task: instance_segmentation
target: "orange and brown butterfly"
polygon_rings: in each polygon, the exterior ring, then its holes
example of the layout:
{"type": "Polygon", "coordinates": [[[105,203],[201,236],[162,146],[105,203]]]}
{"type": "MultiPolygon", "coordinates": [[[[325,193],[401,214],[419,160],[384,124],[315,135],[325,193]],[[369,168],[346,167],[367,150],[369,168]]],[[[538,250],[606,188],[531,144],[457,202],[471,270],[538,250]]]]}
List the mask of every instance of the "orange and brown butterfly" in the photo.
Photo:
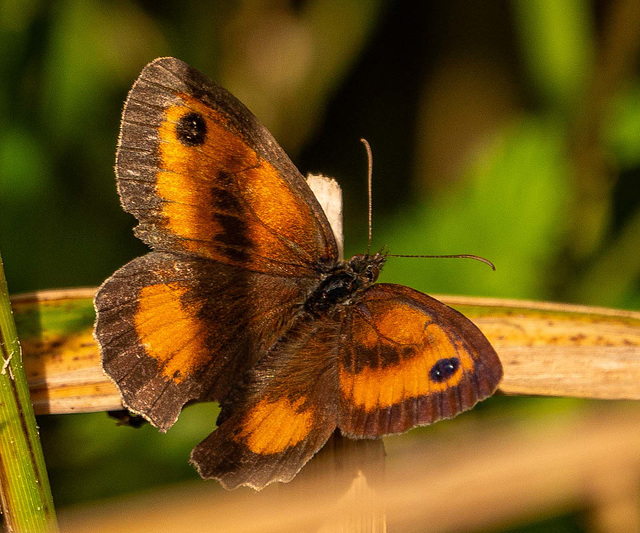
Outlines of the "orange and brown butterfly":
{"type": "Polygon", "coordinates": [[[191,400],[220,402],[221,408],[216,430],[194,449],[190,458],[203,478],[217,478],[228,489],[244,484],[258,489],[274,481],[290,481],[337,429],[350,438],[376,438],[455,416],[493,393],[502,377],[502,365],[489,342],[471,321],[433,298],[401,285],[375,283],[386,256],[380,252],[340,261],[335,238],[326,217],[305,180],[265,127],[231,94],[179,59],[159,58],[145,67],[131,90],[124,108],[116,164],[117,186],[124,209],[139,220],[134,233],[154,250],[122,267],[102,285],[94,301],[97,312],[95,335],[102,351],[103,368],[121,391],[124,406],[164,431],[174,424],[184,404],[191,400]]]}

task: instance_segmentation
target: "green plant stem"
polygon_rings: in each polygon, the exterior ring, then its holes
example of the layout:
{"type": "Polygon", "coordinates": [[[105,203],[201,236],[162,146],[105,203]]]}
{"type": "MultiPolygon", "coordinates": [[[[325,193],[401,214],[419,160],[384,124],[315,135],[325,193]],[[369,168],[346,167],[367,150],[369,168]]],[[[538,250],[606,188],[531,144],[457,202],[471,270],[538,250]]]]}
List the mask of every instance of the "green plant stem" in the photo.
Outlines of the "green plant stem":
{"type": "Polygon", "coordinates": [[[54,532],[58,530],[54,507],[34,413],[22,361],[20,347],[10,304],[8,290],[3,268],[2,260],[0,256],[0,354],[1,358],[0,381],[0,492],[4,527],[7,532],[54,532]]]}

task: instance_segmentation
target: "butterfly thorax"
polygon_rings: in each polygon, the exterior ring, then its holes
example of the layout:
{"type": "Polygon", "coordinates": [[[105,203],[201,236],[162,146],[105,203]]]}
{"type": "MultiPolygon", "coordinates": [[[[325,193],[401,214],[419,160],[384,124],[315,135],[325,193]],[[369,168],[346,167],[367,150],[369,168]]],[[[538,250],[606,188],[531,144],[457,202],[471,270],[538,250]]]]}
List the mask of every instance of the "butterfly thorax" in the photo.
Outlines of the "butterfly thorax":
{"type": "Polygon", "coordinates": [[[341,261],[329,269],[306,301],[305,309],[316,315],[325,313],[340,304],[350,303],[357,294],[371,286],[377,279],[381,268],[385,260],[385,255],[379,252],[373,255],[367,255],[357,254],[347,261],[341,261]]]}

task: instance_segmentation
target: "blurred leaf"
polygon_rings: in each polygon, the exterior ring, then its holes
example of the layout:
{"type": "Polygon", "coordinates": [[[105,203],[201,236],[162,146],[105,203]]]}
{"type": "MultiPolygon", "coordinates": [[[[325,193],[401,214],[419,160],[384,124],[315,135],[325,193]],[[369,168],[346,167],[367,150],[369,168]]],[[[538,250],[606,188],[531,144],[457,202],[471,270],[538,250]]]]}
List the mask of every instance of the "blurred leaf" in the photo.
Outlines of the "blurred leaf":
{"type": "Polygon", "coordinates": [[[522,48],[524,61],[529,73],[531,80],[547,104],[561,109],[566,112],[571,110],[582,95],[585,82],[591,74],[595,52],[593,44],[595,40],[592,16],[592,4],[586,0],[518,0],[513,3],[516,25],[522,48]]]}
{"type": "Polygon", "coordinates": [[[554,122],[529,118],[506,128],[492,143],[485,146],[467,172],[465,182],[420,206],[415,206],[390,220],[379,222],[375,240],[389,245],[391,253],[440,254],[472,253],[487,257],[497,265],[497,272],[493,273],[484,265],[470,261],[435,259],[431,260],[392,258],[385,264],[384,281],[394,281],[432,292],[445,292],[533,298],[542,298],[547,292],[553,259],[562,242],[565,215],[569,192],[568,164],[563,151],[562,129],[554,122]]]}
{"type": "Polygon", "coordinates": [[[119,426],[105,413],[65,415],[54,417],[39,417],[40,424],[45,429],[41,433],[56,503],[62,505],[120,494],[132,493],[160,485],[190,479],[200,479],[195,470],[189,463],[190,451],[213,430],[218,411],[217,404],[210,403],[194,405],[184,410],[175,425],[164,435],[148,424],[138,429],[119,426]]]}
{"type": "Polygon", "coordinates": [[[0,129],[0,205],[4,203],[38,201],[50,194],[53,178],[51,166],[47,152],[31,132],[24,128],[18,127],[0,129]]]}
{"type": "Polygon", "coordinates": [[[166,46],[162,37],[149,18],[133,4],[121,1],[105,3],[80,0],[66,0],[55,5],[56,13],[52,19],[51,42],[48,53],[44,95],[44,117],[57,142],[90,140],[87,131],[100,131],[107,115],[111,116],[113,109],[108,104],[114,76],[120,80],[135,76],[135,72],[147,62],[160,54],[166,46]]]}
{"type": "Polygon", "coordinates": [[[588,301],[595,305],[610,306],[621,306],[632,302],[624,302],[632,293],[635,286],[636,302],[638,298],[638,280],[640,276],[640,256],[637,252],[640,247],[640,208],[628,220],[615,239],[608,243],[606,247],[599,256],[590,263],[588,267],[578,276],[572,292],[575,299],[579,301],[588,301]]]}
{"type": "Polygon", "coordinates": [[[630,168],[640,166],[640,82],[636,79],[622,90],[618,92],[610,103],[608,117],[604,120],[602,135],[604,144],[611,152],[615,159],[616,164],[623,168],[630,168]]]}
{"type": "Polygon", "coordinates": [[[25,30],[40,6],[42,0],[4,0],[0,5],[0,31],[7,31],[19,33],[25,30]]]}
{"type": "Polygon", "coordinates": [[[380,1],[337,3],[330,0],[313,0],[304,2],[301,9],[288,8],[256,2],[246,2],[238,9],[225,34],[225,53],[222,59],[223,68],[219,81],[250,108],[269,129],[283,146],[290,151],[300,147],[316,126],[329,99],[369,39],[383,11],[384,3],[380,1]]]}

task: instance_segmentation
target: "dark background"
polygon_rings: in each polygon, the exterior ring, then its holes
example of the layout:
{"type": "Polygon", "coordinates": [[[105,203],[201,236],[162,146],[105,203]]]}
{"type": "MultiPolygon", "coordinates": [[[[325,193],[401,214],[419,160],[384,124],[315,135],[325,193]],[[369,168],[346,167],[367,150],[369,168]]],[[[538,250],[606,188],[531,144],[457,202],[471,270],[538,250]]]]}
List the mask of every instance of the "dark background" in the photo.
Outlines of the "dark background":
{"type": "MultiPolygon", "coordinates": [[[[96,286],[123,264],[147,250],[133,236],[134,219],[121,210],[116,192],[113,166],[122,102],[142,67],[156,56],[174,55],[197,67],[235,94],[266,124],[303,173],[314,170],[336,177],[344,188],[346,256],[366,249],[366,156],[359,137],[368,138],[374,155],[373,246],[402,254],[479,253],[496,263],[496,273],[478,262],[425,259],[391,259],[381,277],[429,292],[549,300],[634,309],[640,308],[640,81],[638,77],[640,9],[635,1],[603,2],[570,0],[414,2],[398,1],[197,2],[69,0],[54,2],[4,0],[0,8],[0,248],[11,293],[63,287],[96,286]]],[[[42,418],[42,434],[56,502],[60,506],[195,476],[186,462],[189,447],[203,437],[186,423],[169,444],[148,444],[162,438],[148,428],[138,433],[114,429],[102,414],[42,418]],[[65,442],[82,443],[70,458],[65,442]],[[137,452],[146,454],[144,472],[136,462],[137,452]]],[[[577,531],[573,518],[527,531],[577,531]]]]}

